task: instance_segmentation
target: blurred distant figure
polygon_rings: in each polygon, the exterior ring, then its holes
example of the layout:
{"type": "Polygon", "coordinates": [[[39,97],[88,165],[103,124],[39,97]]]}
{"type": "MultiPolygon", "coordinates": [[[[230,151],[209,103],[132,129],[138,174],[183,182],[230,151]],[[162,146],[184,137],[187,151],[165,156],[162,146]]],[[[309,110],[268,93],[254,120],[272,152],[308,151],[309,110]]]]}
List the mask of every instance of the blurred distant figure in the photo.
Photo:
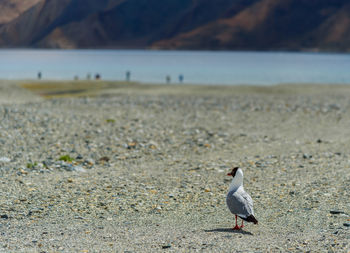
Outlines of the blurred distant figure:
{"type": "Polygon", "coordinates": [[[76,74],[76,76],[74,76],[74,80],[76,81],[80,79],[79,78],[76,74]]]}
{"type": "Polygon", "coordinates": [[[126,81],[129,82],[130,80],[131,73],[132,72],[128,71],[126,73],[126,81]]]}
{"type": "Polygon", "coordinates": [[[184,77],[181,73],[179,76],[179,82],[182,83],[183,83],[184,77]]]}
{"type": "Polygon", "coordinates": [[[97,73],[95,76],[95,80],[100,80],[101,78],[100,74],[97,73]]]}
{"type": "Polygon", "coordinates": [[[91,80],[91,75],[92,74],[88,73],[86,78],[88,79],[86,80],[91,80]]]}
{"type": "Polygon", "coordinates": [[[39,81],[40,79],[41,81],[42,76],[42,73],[39,71],[37,75],[39,81]]]}
{"type": "Polygon", "coordinates": [[[166,77],[166,83],[169,84],[171,82],[171,78],[168,74],[166,77]]]}

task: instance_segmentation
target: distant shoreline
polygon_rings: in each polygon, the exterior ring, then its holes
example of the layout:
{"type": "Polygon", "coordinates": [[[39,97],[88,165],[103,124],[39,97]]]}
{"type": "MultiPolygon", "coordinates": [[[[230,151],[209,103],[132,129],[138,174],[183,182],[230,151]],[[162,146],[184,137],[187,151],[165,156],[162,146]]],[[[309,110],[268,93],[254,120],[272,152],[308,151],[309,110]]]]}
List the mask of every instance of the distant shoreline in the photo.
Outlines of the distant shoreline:
{"type": "MultiPolygon", "coordinates": [[[[201,96],[208,95],[231,96],[249,94],[276,94],[280,95],[301,94],[337,94],[341,95],[345,92],[350,92],[350,84],[343,85],[335,84],[283,84],[259,86],[255,85],[224,85],[170,84],[158,84],[131,82],[111,81],[47,81],[23,80],[21,81],[10,81],[22,88],[42,97],[47,98],[72,97],[93,96],[97,96],[119,94],[124,94],[173,95],[197,95],[201,96]]],[[[0,87],[2,82],[7,81],[0,81],[0,87]]]]}
{"type": "Polygon", "coordinates": [[[273,52],[235,52],[227,51],[223,52],[211,51],[163,51],[141,50],[26,50],[0,50],[0,63],[3,67],[0,72],[0,79],[36,79],[40,73],[42,80],[94,80],[98,75],[100,80],[116,80],[120,81],[127,80],[146,83],[192,84],[225,85],[239,85],[243,84],[256,85],[272,85],[282,83],[337,83],[341,84],[350,83],[350,73],[348,69],[350,62],[350,54],[303,53],[273,52]]]}
{"type": "Polygon", "coordinates": [[[247,50],[243,49],[236,49],[232,50],[228,49],[179,49],[173,48],[175,49],[151,48],[117,48],[119,47],[113,48],[114,47],[108,48],[48,48],[26,47],[0,47],[0,51],[9,51],[13,50],[14,51],[18,50],[27,51],[96,51],[94,50],[103,51],[136,51],[171,52],[226,52],[259,53],[285,53],[318,54],[350,54],[350,52],[345,50],[344,51],[338,50],[325,50],[312,48],[308,49],[293,50],[283,49],[260,50],[256,49],[257,50],[251,49],[247,50]]]}

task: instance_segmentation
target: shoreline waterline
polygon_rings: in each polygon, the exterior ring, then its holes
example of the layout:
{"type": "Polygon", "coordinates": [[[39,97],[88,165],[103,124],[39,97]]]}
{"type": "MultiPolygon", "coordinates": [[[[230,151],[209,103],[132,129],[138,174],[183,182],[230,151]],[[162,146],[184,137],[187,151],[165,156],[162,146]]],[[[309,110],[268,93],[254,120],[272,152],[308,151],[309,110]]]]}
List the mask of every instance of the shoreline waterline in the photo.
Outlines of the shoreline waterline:
{"type": "MultiPolygon", "coordinates": [[[[206,96],[234,96],[254,94],[258,96],[261,95],[283,95],[298,94],[302,95],[313,94],[334,94],[342,96],[350,91],[350,85],[328,84],[282,84],[265,86],[253,85],[237,85],[233,86],[225,85],[189,85],[185,84],[173,85],[156,84],[132,82],[94,81],[68,81],[24,80],[12,81],[0,80],[0,87],[4,90],[19,89],[26,93],[30,93],[33,96],[44,98],[76,97],[93,96],[109,96],[125,94],[129,95],[133,94],[138,95],[183,95],[206,96]]],[[[7,96],[2,90],[4,98],[7,96]]],[[[19,100],[14,98],[15,101],[19,100]]]]}
{"type": "Polygon", "coordinates": [[[219,51],[168,51],[146,50],[31,50],[24,49],[18,50],[13,49],[7,50],[2,49],[0,53],[0,79],[14,80],[19,79],[35,79],[40,71],[43,79],[67,80],[80,79],[94,79],[96,75],[100,75],[102,80],[124,80],[128,78],[132,81],[151,83],[167,83],[175,84],[179,83],[190,84],[231,85],[244,84],[267,85],[283,83],[350,83],[350,74],[348,70],[350,66],[350,54],[340,54],[300,52],[261,52],[219,51]]]}

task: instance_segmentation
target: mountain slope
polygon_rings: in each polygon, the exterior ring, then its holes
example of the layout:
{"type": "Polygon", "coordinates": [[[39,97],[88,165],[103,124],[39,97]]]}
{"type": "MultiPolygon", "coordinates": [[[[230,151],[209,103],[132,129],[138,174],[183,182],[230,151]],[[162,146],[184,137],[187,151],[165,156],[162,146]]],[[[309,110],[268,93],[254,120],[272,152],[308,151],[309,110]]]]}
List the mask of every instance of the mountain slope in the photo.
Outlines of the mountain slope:
{"type": "Polygon", "coordinates": [[[0,0],[0,25],[11,21],[16,18],[22,14],[31,7],[38,3],[41,0],[0,0]]]}
{"type": "MultiPolygon", "coordinates": [[[[350,3],[346,0],[189,0],[31,0],[36,4],[19,14],[17,18],[5,18],[0,28],[0,47],[32,47],[55,48],[151,48],[174,49],[253,50],[311,50],[350,51],[350,17],[350,3]]],[[[19,3],[19,0],[0,0],[0,8],[12,4],[19,3]]]]}
{"type": "Polygon", "coordinates": [[[199,47],[206,49],[240,49],[247,50],[251,49],[264,50],[278,49],[281,50],[290,50],[311,49],[320,47],[329,50],[336,50],[342,47],[343,50],[347,50],[350,45],[342,41],[346,38],[349,39],[348,26],[348,5],[346,1],[334,1],[286,0],[282,1],[278,0],[263,0],[256,3],[234,16],[224,19],[216,20],[209,24],[167,40],[157,42],[152,46],[160,48],[186,48],[195,49],[199,47]],[[337,37],[327,38],[334,28],[340,27],[344,30],[337,37]],[[335,41],[339,44],[330,43],[335,41]]]}
{"type": "Polygon", "coordinates": [[[226,0],[218,0],[214,2],[210,0],[201,1],[175,0],[164,0],[160,2],[159,0],[127,0],[115,5],[113,8],[108,8],[103,11],[94,14],[79,22],[70,23],[63,27],[57,27],[49,36],[38,44],[44,47],[49,46],[51,41],[57,41],[59,37],[73,38],[76,47],[101,47],[136,48],[142,48],[150,45],[160,39],[171,38],[182,32],[186,32],[216,19],[226,14],[228,9],[233,13],[237,12],[247,5],[242,5],[243,2],[250,3],[254,1],[248,0],[236,0],[233,4],[226,0]],[[204,2],[206,2],[205,8],[202,7],[204,2]],[[208,8],[212,11],[208,14],[208,8]]]}

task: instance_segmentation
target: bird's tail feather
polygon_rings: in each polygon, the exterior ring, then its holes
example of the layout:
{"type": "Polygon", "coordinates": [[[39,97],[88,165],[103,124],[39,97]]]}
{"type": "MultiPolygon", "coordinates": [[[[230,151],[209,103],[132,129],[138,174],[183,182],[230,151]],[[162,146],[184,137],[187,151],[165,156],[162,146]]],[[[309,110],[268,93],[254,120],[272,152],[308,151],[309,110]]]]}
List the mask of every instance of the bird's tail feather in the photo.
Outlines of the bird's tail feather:
{"type": "Polygon", "coordinates": [[[239,217],[248,222],[253,222],[254,224],[258,224],[258,220],[252,215],[249,215],[249,216],[245,218],[241,217],[239,217]]]}

